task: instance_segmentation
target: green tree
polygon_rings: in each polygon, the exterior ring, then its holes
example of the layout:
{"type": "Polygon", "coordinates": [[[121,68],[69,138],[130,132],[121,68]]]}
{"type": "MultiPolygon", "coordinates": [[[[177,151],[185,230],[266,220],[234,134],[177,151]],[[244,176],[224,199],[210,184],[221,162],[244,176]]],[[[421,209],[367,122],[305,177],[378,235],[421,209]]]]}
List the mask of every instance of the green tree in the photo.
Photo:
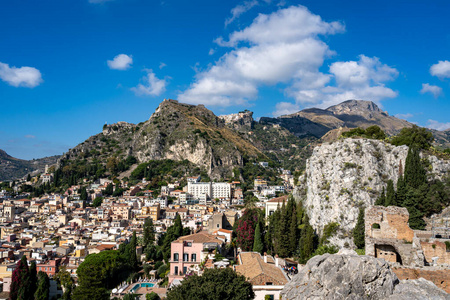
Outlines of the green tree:
{"type": "Polygon", "coordinates": [[[364,211],[364,207],[360,207],[357,222],[355,227],[353,231],[353,235],[354,241],[355,244],[358,249],[364,249],[365,245],[365,230],[364,211]]]}
{"type": "Polygon", "coordinates": [[[375,205],[381,206],[385,206],[386,200],[385,189],[383,186],[382,191],[379,198],[375,201],[375,205]]]}
{"type": "Polygon", "coordinates": [[[137,270],[138,264],[138,260],[136,250],[137,242],[136,233],[137,232],[133,231],[133,234],[129,244],[127,245],[127,249],[126,251],[128,258],[129,265],[131,269],[136,270],[137,270]]]}
{"type": "Polygon", "coordinates": [[[427,184],[427,179],[426,172],[422,165],[420,158],[420,151],[414,148],[409,148],[407,157],[405,163],[405,169],[404,176],[405,184],[413,188],[419,188],[423,184],[427,184]]]}
{"type": "Polygon", "coordinates": [[[160,298],[158,294],[154,292],[150,292],[152,293],[146,294],[146,300],[160,300],[160,298]]]}
{"type": "Polygon", "coordinates": [[[38,283],[37,275],[36,262],[33,260],[30,265],[29,272],[29,285],[30,295],[34,295],[36,291],[37,287],[37,281],[38,283]]]}
{"type": "Polygon", "coordinates": [[[37,289],[34,295],[34,299],[37,300],[48,300],[49,296],[50,281],[48,276],[45,272],[41,271],[39,271],[37,276],[38,280],[37,289]]]}
{"type": "Polygon", "coordinates": [[[262,254],[264,246],[262,239],[261,227],[259,222],[258,221],[255,231],[255,236],[253,246],[253,251],[262,254]]]}
{"type": "Polygon", "coordinates": [[[16,268],[12,274],[12,279],[10,289],[10,299],[13,300],[19,299],[22,300],[28,299],[30,295],[29,283],[29,270],[27,261],[26,256],[22,256],[21,260],[17,264],[16,268]]]}
{"type": "Polygon", "coordinates": [[[103,201],[103,197],[99,196],[100,197],[96,197],[93,201],[92,205],[95,207],[97,207],[101,206],[101,205],[103,201]]]}
{"type": "Polygon", "coordinates": [[[86,187],[82,187],[80,193],[80,200],[87,200],[88,196],[87,192],[86,187]]]}
{"type": "Polygon", "coordinates": [[[112,195],[114,191],[114,187],[112,183],[109,183],[105,189],[104,192],[105,195],[109,195],[110,197],[112,195]]]}
{"type": "Polygon", "coordinates": [[[195,274],[183,280],[181,284],[170,290],[167,294],[167,300],[177,300],[181,299],[188,300],[241,300],[254,299],[255,295],[251,285],[244,276],[238,274],[230,268],[223,269],[206,269],[202,276],[199,276],[195,274]]]}
{"type": "Polygon", "coordinates": [[[432,133],[426,129],[414,125],[410,128],[403,128],[398,135],[393,138],[391,142],[394,145],[398,146],[402,145],[406,145],[411,148],[411,147],[419,149],[429,149],[434,139],[432,133]]]}
{"type": "Polygon", "coordinates": [[[309,222],[309,218],[306,213],[305,215],[304,220],[298,247],[299,247],[299,262],[303,264],[307,262],[308,260],[312,255],[314,251],[315,245],[315,237],[314,230],[310,224],[309,222]]]}
{"type": "Polygon", "coordinates": [[[144,247],[147,247],[153,245],[155,241],[154,227],[152,217],[151,219],[150,217],[145,220],[143,230],[143,239],[144,247]]]}
{"type": "Polygon", "coordinates": [[[423,213],[417,208],[422,198],[418,190],[412,188],[408,188],[404,205],[407,209],[409,213],[409,225],[411,229],[414,229],[421,230],[425,228],[425,223],[423,219],[423,213]]]}
{"type": "Polygon", "coordinates": [[[395,190],[394,188],[393,181],[388,179],[387,186],[385,202],[384,206],[395,206],[397,205],[396,200],[395,190]]]}

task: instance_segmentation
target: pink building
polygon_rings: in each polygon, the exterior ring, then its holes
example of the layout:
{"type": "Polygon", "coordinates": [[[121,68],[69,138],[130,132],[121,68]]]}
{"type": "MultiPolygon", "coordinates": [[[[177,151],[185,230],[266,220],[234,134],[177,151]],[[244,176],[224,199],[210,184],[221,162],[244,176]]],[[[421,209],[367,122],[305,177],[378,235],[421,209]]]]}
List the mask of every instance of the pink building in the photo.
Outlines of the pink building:
{"type": "Polygon", "coordinates": [[[221,249],[224,242],[216,238],[216,237],[205,232],[199,232],[199,233],[181,237],[171,243],[170,273],[169,274],[169,285],[176,279],[182,280],[191,267],[192,270],[201,263],[209,253],[211,251],[217,248],[221,249]]]}

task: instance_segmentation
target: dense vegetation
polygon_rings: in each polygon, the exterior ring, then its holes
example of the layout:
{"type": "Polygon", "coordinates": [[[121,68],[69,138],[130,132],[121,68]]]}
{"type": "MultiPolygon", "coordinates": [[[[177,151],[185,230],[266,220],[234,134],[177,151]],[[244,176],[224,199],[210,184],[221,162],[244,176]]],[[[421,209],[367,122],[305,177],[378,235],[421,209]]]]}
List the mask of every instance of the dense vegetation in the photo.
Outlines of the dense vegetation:
{"type": "Polygon", "coordinates": [[[448,178],[443,182],[436,180],[428,180],[426,172],[426,168],[429,163],[426,159],[420,159],[420,150],[410,147],[408,153],[405,163],[405,170],[400,170],[400,175],[397,184],[397,189],[395,190],[392,180],[388,181],[386,192],[383,190],[375,205],[391,206],[389,205],[407,207],[409,214],[409,224],[412,229],[424,229],[425,225],[423,217],[439,212],[450,204],[450,179],[448,178]]]}
{"type": "Polygon", "coordinates": [[[21,260],[19,260],[15,269],[12,274],[12,279],[10,289],[10,300],[44,300],[48,300],[49,290],[50,286],[49,281],[47,274],[41,271],[38,274],[36,270],[36,265],[34,261],[30,264],[30,268],[28,265],[26,256],[22,256],[21,260]]]}
{"type": "Polygon", "coordinates": [[[167,293],[167,300],[173,300],[183,299],[188,300],[241,300],[254,299],[255,295],[251,285],[244,276],[238,274],[230,268],[223,269],[206,269],[201,277],[195,274],[188,277],[182,281],[181,285],[175,287],[167,293]]]}
{"type": "Polygon", "coordinates": [[[353,137],[357,136],[372,139],[376,139],[383,140],[386,138],[386,134],[384,132],[379,126],[375,125],[374,125],[364,129],[359,127],[355,128],[343,133],[342,134],[343,137],[353,137]]]}

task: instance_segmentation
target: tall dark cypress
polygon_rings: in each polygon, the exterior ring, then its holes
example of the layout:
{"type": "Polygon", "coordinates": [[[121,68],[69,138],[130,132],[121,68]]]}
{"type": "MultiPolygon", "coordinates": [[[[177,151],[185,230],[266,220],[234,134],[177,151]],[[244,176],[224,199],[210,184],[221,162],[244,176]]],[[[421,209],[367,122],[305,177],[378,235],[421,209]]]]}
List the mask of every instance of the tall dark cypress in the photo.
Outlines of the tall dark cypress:
{"type": "Polygon", "coordinates": [[[355,244],[358,249],[363,249],[365,246],[365,230],[364,211],[364,207],[360,207],[358,216],[357,223],[353,231],[353,235],[354,241],[355,244]]]}
{"type": "Polygon", "coordinates": [[[385,188],[384,186],[382,189],[382,191],[379,198],[375,201],[375,205],[382,206],[384,206],[386,201],[385,188]]]}
{"type": "Polygon", "coordinates": [[[393,206],[397,205],[396,202],[395,195],[395,191],[394,187],[393,182],[392,180],[388,180],[387,185],[387,190],[386,194],[385,205],[383,206],[393,206]]]}
{"type": "Polygon", "coordinates": [[[427,182],[426,172],[421,163],[419,150],[413,148],[409,148],[408,154],[406,159],[405,166],[404,178],[406,185],[407,185],[413,188],[419,188],[423,184],[427,182]]]}

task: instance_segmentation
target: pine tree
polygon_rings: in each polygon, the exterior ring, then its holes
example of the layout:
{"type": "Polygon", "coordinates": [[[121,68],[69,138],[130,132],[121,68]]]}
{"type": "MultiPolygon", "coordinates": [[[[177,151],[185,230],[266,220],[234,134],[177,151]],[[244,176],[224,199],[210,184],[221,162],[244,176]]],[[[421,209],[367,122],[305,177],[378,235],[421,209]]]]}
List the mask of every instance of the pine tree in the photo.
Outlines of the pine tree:
{"type": "Polygon", "coordinates": [[[364,212],[364,208],[360,206],[357,223],[353,231],[353,235],[354,241],[355,244],[358,249],[364,249],[365,245],[365,229],[364,212]]]}
{"type": "Polygon", "coordinates": [[[385,205],[383,206],[394,206],[396,205],[395,192],[394,186],[392,180],[388,180],[387,185],[387,189],[385,201],[385,205]]]}
{"type": "Polygon", "coordinates": [[[261,227],[259,221],[256,226],[255,233],[254,241],[253,246],[253,251],[262,254],[264,246],[262,239],[261,227]]]}
{"type": "Polygon", "coordinates": [[[382,206],[384,206],[386,201],[385,189],[383,186],[382,191],[379,198],[376,200],[375,205],[382,206]]]}

